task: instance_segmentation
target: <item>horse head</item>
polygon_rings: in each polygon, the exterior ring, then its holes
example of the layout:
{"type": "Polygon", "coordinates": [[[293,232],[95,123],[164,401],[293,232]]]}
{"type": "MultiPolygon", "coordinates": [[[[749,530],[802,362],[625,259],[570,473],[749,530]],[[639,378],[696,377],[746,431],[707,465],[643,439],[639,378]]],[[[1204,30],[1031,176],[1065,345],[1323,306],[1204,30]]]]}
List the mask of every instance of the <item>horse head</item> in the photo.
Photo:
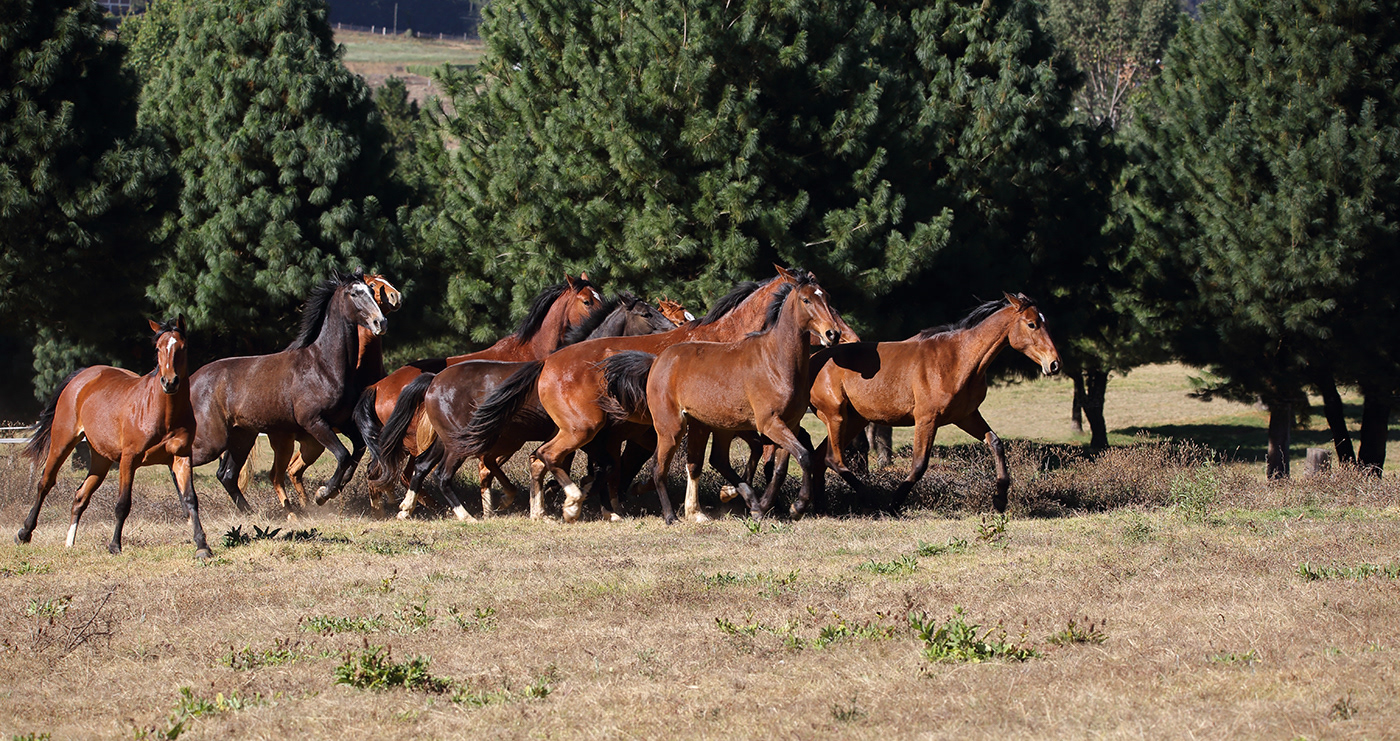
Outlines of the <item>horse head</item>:
{"type": "Polygon", "coordinates": [[[784,307],[790,304],[794,305],[801,331],[810,332],[817,337],[822,346],[829,347],[840,342],[845,325],[830,306],[826,292],[820,288],[812,274],[804,271],[791,272],[780,266],[775,266],[781,276],[792,284],[783,303],[784,307]]]}
{"type": "Polygon", "coordinates": [[[586,273],[582,273],[578,279],[566,274],[566,283],[564,291],[558,300],[565,305],[564,326],[569,327],[577,326],[585,322],[596,311],[604,305],[605,301],[603,297],[589,280],[586,273]]]}
{"type": "Polygon", "coordinates": [[[658,303],[656,307],[664,317],[677,326],[695,320],[695,316],[688,311],[686,311],[680,303],[669,299],[663,298],[658,303]]]}
{"type": "Polygon", "coordinates": [[[344,296],[348,304],[345,316],[356,325],[364,327],[376,336],[383,336],[387,331],[387,321],[374,295],[367,284],[362,269],[357,269],[350,280],[343,281],[337,293],[344,296]]]}
{"type": "Polygon", "coordinates": [[[1011,324],[1008,334],[1008,343],[1015,349],[1021,352],[1040,366],[1044,375],[1053,375],[1059,372],[1061,365],[1059,354],[1048,332],[1044,316],[1037,308],[1034,300],[1020,293],[1015,295],[1003,293],[1008,305],[1007,309],[1016,315],[1011,324]]]}
{"type": "Polygon", "coordinates": [[[392,285],[383,275],[375,274],[365,274],[363,279],[366,285],[370,290],[375,301],[385,313],[400,309],[402,299],[401,292],[392,285]]]}
{"type": "Polygon", "coordinates": [[[652,334],[675,329],[677,325],[655,307],[628,292],[624,291],[618,294],[619,307],[625,314],[624,335],[630,336],[652,334]]]}
{"type": "Polygon", "coordinates": [[[163,392],[168,395],[176,393],[180,387],[181,378],[187,375],[187,361],[184,318],[181,314],[176,320],[159,323],[153,320],[147,320],[154,334],[154,342],[157,353],[157,366],[156,373],[163,392]]]}

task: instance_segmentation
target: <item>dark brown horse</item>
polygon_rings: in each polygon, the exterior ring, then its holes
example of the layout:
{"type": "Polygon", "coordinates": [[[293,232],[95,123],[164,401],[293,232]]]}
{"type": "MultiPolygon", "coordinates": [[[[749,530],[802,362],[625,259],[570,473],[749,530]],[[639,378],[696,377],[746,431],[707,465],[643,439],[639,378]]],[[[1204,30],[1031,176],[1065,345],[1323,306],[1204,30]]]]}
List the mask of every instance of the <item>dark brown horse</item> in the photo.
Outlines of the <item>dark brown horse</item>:
{"type": "MultiPolygon", "coordinates": [[[[802,496],[793,506],[793,515],[801,515],[810,501],[811,451],[800,441],[796,432],[808,406],[809,333],[819,338],[822,346],[834,346],[841,338],[840,324],[819,285],[807,274],[793,275],[779,269],[788,281],[772,297],[763,330],[730,343],[690,342],[674,344],[653,358],[643,353],[617,354],[605,362],[604,372],[609,381],[609,396],[617,402],[618,415],[632,420],[645,412],[656,432],[653,480],[667,524],[676,520],[664,485],[672,454],[689,428],[687,452],[687,507],[695,506],[692,482],[698,481],[708,432],[715,434],[714,448],[723,452],[719,473],[735,488],[743,483],[728,462],[728,443],[737,432],[754,431],[768,438],[795,457],[803,471],[802,496]]],[[[745,485],[745,498],[753,517],[760,517],[771,505],[771,493],[759,502],[745,485]]]]}
{"type": "MultiPolygon", "coordinates": [[[[453,365],[471,360],[526,361],[539,359],[558,349],[577,327],[606,317],[604,297],[583,273],[578,279],[566,274],[564,282],[547,287],[535,297],[527,314],[515,332],[502,338],[486,349],[472,353],[444,358],[419,360],[398,369],[367,388],[354,411],[354,423],[364,441],[375,441],[397,405],[398,397],[406,386],[425,372],[438,372],[453,365]]],[[[367,470],[372,479],[392,481],[381,476],[378,456],[385,447],[371,447],[371,460],[367,470]]],[[[417,436],[413,434],[418,418],[412,420],[405,441],[412,446],[417,436]]],[[[372,502],[377,500],[383,489],[371,488],[372,502]]],[[[407,453],[411,455],[419,452],[411,446],[407,453]]]]}
{"type": "MultiPolygon", "coordinates": [[[[287,499],[283,483],[283,470],[291,482],[302,507],[307,504],[307,496],[302,476],[305,470],[317,460],[325,448],[304,430],[293,438],[290,434],[273,432],[268,435],[270,446],[274,454],[271,476],[274,489],[280,501],[287,499]],[[294,441],[299,449],[294,455],[291,448],[294,441]]],[[[382,337],[375,335],[366,327],[357,327],[357,339],[359,346],[356,368],[351,380],[352,394],[361,392],[386,376],[383,361],[382,337]]],[[[383,275],[367,274],[363,280],[384,314],[395,311],[401,306],[402,295],[383,275]]],[[[356,438],[352,455],[357,462],[363,453],[363,442],[356,438]]],[[[349,417],[347,412],[346,418],[335,421],[333,425],[338,431],[344,429],[349,417]]],[[[377,511],[380,507],[378,496],[372,496],[371,502],[377,511]]],[[[251,467],[254,457],[250,455],[244,471],[251,467]]]]}
{"type": "Polygon", "coordinates": [[[115,508],[116,520],[108,551],[120,554],[123,525],[131,507],[134,470],[146,465],[168,465],[189,516],[198,558],[211,556],[200,521],[190,459],[195,420],[191,405],[186,356],[184,317],[164,324],[149,323],[156,336],[157,366],[154,372],[142,377],[124,369],[107,366],[91,366],[69,375],[60,385],[53,400],[44,411],[24,454],[40,469],[34,504],[16,537],[16,543],[29,543],[45,497],[55,483],[58,470],[84,433],[92,451],[87,476],[74,495],[66,546],[73,547],[80,518],[115,460],[119,466],[119,497],[115,508]]]}
{"type": "MultiPolygon", "coordinates": [[[[402,450],[398,438],[406,433],[407,417],[421,403],[426,421],[417,427],[417,449],[428,452],[418,460],[398,517],[410,517],[424,478],[430,470],[436,470],[435,480],[459,519],[470,519],[451,486],[456,472],[467,459],[477,457],[485,474],[479,479],[483,516],[493,514],[491,487],[493,479],[500,482],[503,495],[501,507],[509,507],[517,493],[500,468],[525,442],[548,439],[556,429],[534,397],[506,396],[523,402],[522,406],[487,410],[487,416],[504,415],[511,422],[494,435],[488,448],[477,450],[467,448],[467,428],[481,400],[509,379],[522,382],[515,372],[534,364],[476,360],[454,365],[435,375],[425,374],[404,389],[397,407],[386,424],[381,442],[387,451],[402,450]]],[[[674,325],[652,306],[625,291],[607,305],[615,306],[602,321],[583,324],[573,332],[591,338],[644,335],[674,329],[674,325]]],[[[586,337],[565,336],[566,346],[586,337]]],[[[390,461],[384,470],[397,470],[398,461],[390,461]]]]}
{"type": "MultiPolygon", "coordinates": [[[[705,316],[669,332],[636,337],[596,339],[565,347],[547,357],[537,368],[524,368],[521,373],[535,376],[534,384],[504,384],[480,403],[482,409],[509,407],[513,402],[505,394],[535,394],[559,431],[531,455],[531,518],[544,518],[543,491],[545,471],[552,473],[565,490],[564,521],[573,522],[581,517],[584,494],[567,472],[575,453],[607,430],[603,439],[608,487],[615,510],[623,467],[611,462],[620,460],[624,440],[651,450],[654,445],[654,433],[646,420],[618,420],[610,416],[603,404],[608,384],[602,373],[602,361],[616,353],[633,350],[654,354],[682,341],[734,341],[761,327],[772,296],[782,284],[791,282],[793,273],[781,269],[778,277],[763,284],[744,282],[718,301],[705,316]]],[[[469,449],[487,450],[508,420],[497,416],[494,424],[472,422],[468,432],[469,449]]]]}
{"type": "MultiPolygon", "coordinates": [[[[337,437],[332,425],[345,418],[356,399],[353,378],[359,358],[358,327],[365,327],[378,337],[387,331],[387,321],[360,273],[336,275],[315,289],[304,307],[299,335],[288,349],[268,355],[227,358],[209,363],[191,375],[191,393],[197,424],[192,456],[194,466],[210,462],[227,451],[217,476],[241,511],[251,511],[238,485],[238,474],[259,433],[279,433],[294,437],[304,432],[336,457],[337,469],[317,493],[316,504],[321,504],[338,492],[353,471],[354,458],[337,437]]],[[[283,497],[282,506],[294,512],[293,502],[283,497]]]]}
{"type": "Polygon", "coordinates": [[[1006,509],[1010,484],[1003,446],[978,410],[987,393],[986,369],[1005,346],[1010,346],[1039,364],[1045,376],[1059,372],[1060,358],[1035,302],[1022,294],[1005,294],[1005,299],[988,302],[954,325],[928,329],[909,341],[845,345],[818,353],[812,362],[811,402],[829,434],[818,450],[816,471],[820,474],[828,464],[860,493],[865,489],[845,465],[842,450],[867,422],[898,426],[915,426],[912,471],[893,493],[891,510],[901,510],[910,490],[924,474],[937,427],[953,424],[986,443],[995,458],[997,491],[992,503],[999,513],[1006,509]]]}

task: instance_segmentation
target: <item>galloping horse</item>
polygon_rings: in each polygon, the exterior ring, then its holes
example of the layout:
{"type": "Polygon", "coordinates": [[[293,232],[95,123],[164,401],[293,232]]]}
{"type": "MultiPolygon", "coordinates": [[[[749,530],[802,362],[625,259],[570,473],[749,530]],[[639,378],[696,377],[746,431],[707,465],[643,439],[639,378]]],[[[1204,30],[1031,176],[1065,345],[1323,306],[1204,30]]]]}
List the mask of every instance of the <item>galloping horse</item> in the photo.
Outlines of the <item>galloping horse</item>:
{"type": "MultiPolygon", "coordinates": [[[[343,419],[356,400],[353,378],[359,358],[358,326],[368,329],[375,337],[384,335],[388,323],[363,279],[362,270],[351,274],[336,274],[315,289],[304,306],[299,335],[288,349],[267,355],[226,358],[209,363],[191,375],[191,393],[197,424],[192,456],[195,467],[228,453],[218,470],[218,477],[241,512],[251,510],[238,485],[238,474],[260,431],[295,436],[305,432],[336,457],[337,469],[317,493],[318,506],[339,491],[353,471],[355,460],[336,436],[332,424],[343,419]]],[[[292,512],[294,504],[280,492],[282,505],[292,512]]]]}
{"type": "Polygon", "coordinates": [[[987,391],[986,370],[1007,344],[1036,362],[1046,376],[1060,370],[1060,358],[1035,302],[1022,294],[1005,294],[1005,299],[986,302],[957,324],[927,329],[912,339],[900,342],[848,344],[820,352],[812,359],[811,402],[829,434],[818,450],[816,472],[820,476],[827,464],[860,493],[864,488],[845,465],[842,450],[867,422],[898,426],[915,426],[912,471],[893,493],[891,510],[901,509],[910,490],[924,474],[937,427],[953,424],[986,443],[995,458],[997,491],[992,503],[998,512],[1006,511],[1010,482],[1002,443],[978,411],[987,391]]]}
{"type": "MultiPolygon", "coordinates": [[[[618,463],[623,442],[629,439],[650,449],[655,445],[651,425],[636,419],[620,420],[611,417],[602,404],[607,386],[600,363],[615,353],[632,350],[655,354],[676,343],[687,341],[734,341],[761,327],[772,296],[782,284],[792,282],[806,271],[779,269],[779,276],[763,284],[745,282],[717,301],[706,316],[665,333],[635,337],[590,340],[563,348],[538,363],[522,369],[520,373],[535,376],[533,384],[506,382],[481,402],[479,411],[513,403],[504,396],[537,393],[540,402],[559,431],[531,455],[531,518],[543,518],[543,490],[545,471],[551,472],[565,490],[564,521],[573,522],[580,518],[583,492],[569,475],[568,466],[575,453],[607,429],[609,434],[604,438],[611,501],[615,511],[622,466],[618,463]]],[[[487,450],[508,419],[497,417],[494,425],[483,419],[469,424],[467,445],[471,450],[487,450]]],[[[687,498],[687,517],[700,511],[687,498]]]]}
{"type": "Polygon", "coordinates": [[[111,366],[91,366],[72,373],[61,383],[24,452],[36,466],[42,464],[34,503],[15,539],[18,544],[30,542],[45,496],[55,484],[58,468],[75,447],[81,434],[86,434],[91,451],[87,477],[75,492],[66,546],[73,547],[79,520],[115,460],[119,462],[119,496],[115,509],[116,523],[108,551],[120,554],[122,530],[130,510],[135,469],[148,465],[169,465],[178,491],[188,513],[198,558],[211,556],[200,521],[190,458],[196,420],[191,405],[187,369],[184,318],[162,324],[148,322],[155,335],[157,368],[145,377],[111,366]]]}
{"type": "MultiPolygon", "coordinates": [[[[316,461],[324,450],[323,446],[304,431],[294,437],[299,450],[292,454],[293,438],[287,434],[274,432],[268,435],[274,458],[271,474],[273,485],[280,501],[287,498],[283,484],[283,470],[298,495],[300,505],[304,507],[308,501],[302,476],[305,470],[316,461]]],[[[351,380],[352,393],[358,394],[384,377],[382,338],[375,335],[366,327],[357,327],[357,337],[359,348],[355,371],[351,380]]],[[[382,312],[387,314],[401,307],[402,295],[383,275],[367,274],[363,279],[382,312]]],[[[363,453],[362,441],[356,440],[356,449],[351,452],[357,462],[363,453]]],[[[349,409],[343,417],[331,422],[339,430],[349,419],[349,409]]],[[[372,495],[372,504],[379,510],[379,497],[372,495]]]]}
{"type": "MultiPolygon", "coordinates": [[[[484,350],[452,357],[420,360],[400,368],[367,388],[355,408],[353,415],[355,425],[366,442],[376,440],[396,406],[398,397],[406,386],[423,373],[440,371],[447,367],[470,360],[526,361],[540,359],[562,346],[575,328],[605,318],[604,298],[583,273],[578,279],[566,274],[564,282],[547,287],[535,297],[525,318],[514,333],[502,338],[484,350]]],[[[371,462],[366,470],[372,479],[392,483],[393,479],[381,476],[379,455],[385,447],[371,445],[371,462]]],[[[371,486],[372,502],[377,501],[382,489],[371,486]]],[[[411,434],[417,423],[416,416],[410,423],[411,434]]],[[[404,440],[413,442],[417,436],[410,434],[404,440]]],[[[485,476],[489,473],[483,469],[480,474],[485,476]]]]}
{"type": "MultiPolygon", "coordinates": [[[[536,400],[522,408],[498,409],[512,422],[497,433],[486,450],[469,450],[466,445],[466,427],[478,408],[478,402],[529,363],[476,360],[454,365],[435,375],[425,373],[404,389],[394,413],[386,424],[380,443],[393,455],[402,455],[401,437],[407,432],[407,417],[421,404],[427,421],[417,427],[417,448],[425,452],[417,462],[398,516],[402,519],[411,515],[425,475],[436,468],[436,482],[459,519],[471,519],[453,491],[453,476],[467,458],[478,457],[488,474],[479,479],[483,517],[492,515],[491,488],[493,477],[502,486],[502,507],[507,507],[515,500],[516,490],[500,468],[527,441],[546,439],[554,434],[555,427],[536,400]]],[[[587,332],[586,338],[645,335],[676,328],[655,308],[625,291],[606,305],[615,306],[601,323],[591,322],[574,329],[571,334],[587,332]]],[[[397,459],[380,469],[387,476],[401,464],[397,459]]],[[[571,344],[583,338],[565,337],[565,344],[571,344]]]]}
{"type": "MultiPolygon", "coordinates": [[[[687,483],[698,480],[708,433],[715,433],[715,450],[721,450],[724,464],[715,467],[736,489],[742,482],[728,462],[728,444],[735,432],[754,431],[767,437],[796,458],[803,471],[801,498],[792,507],[793,515],[801,514],[810,501],[811,453],[795,434],[808,405],[809,332],[815,334],[825,348],[836,344],[841,338],[841,326],[828,304],[826,294],[809,274],[791,275],[779,269],[788,281],[773,295],[763,328],[739,341],[726,343],[692,342],[674,344],[653,358],[637,351],[615,355],[605,362],[604,373],[609,381],[609,398],[616,400],[619,416],[631,419],[644,412],[651,419],[657,438],[652,476],[666,523],[676,520],[665,485],[672,454],[684,433],[688,434],[687,483]]],[[[740,488],[752,515],[757,519],[772,505],[772,490],[759,502],[748,486],[740,488]]]]}

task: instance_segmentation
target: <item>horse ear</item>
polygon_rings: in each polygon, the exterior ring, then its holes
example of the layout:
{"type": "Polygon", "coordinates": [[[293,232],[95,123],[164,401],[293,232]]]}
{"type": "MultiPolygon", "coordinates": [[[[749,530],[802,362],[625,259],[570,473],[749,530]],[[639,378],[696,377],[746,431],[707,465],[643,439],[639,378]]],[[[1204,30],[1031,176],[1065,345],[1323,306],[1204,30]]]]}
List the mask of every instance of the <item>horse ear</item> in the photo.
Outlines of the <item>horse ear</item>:
{"type": "Polygon", "coordinates": [[[363,280],[365,273],[365,269],[363,265],[356,267],[353,273],[354,278],[358,280],[363,280]]]}
{"type": "Polygon", "coordinates": [[[186,333],[186,321],[185,316],[182,312],[177,316],[176,323],[176,327],[182,334],[186,333]]]}
{"type": "Polygon", "coordinates": [[[153,319],[148,319],[148,323],[153,332],[159,335],[162,331],[161,325],[153,319]]]}
{"type": "Polygon", "coordinates": [[[583,271],[580,275],[580,279],[584,281],[589,281],[589,277],[587,273],[583,271]]]}
{"type": "Polygon", "coordinates": [[[1013,295],[1007,292],[1003,292],[1004,297],[1012,306],[1018,310],[1024,308],[1024,297],[1020,295],[1013,295]]]}
{"type": "Polygon", "coordinates": [[[779,275],[789,280],[796,281],[797,277],[782,266],[775,263],[774,266],[779,275]]]}
{"type": "Polygon", "coordinates": [[[576,287],[576,281],[574,277],[566,273],[565,275],[567,288],[573,291],[576,287]]]}

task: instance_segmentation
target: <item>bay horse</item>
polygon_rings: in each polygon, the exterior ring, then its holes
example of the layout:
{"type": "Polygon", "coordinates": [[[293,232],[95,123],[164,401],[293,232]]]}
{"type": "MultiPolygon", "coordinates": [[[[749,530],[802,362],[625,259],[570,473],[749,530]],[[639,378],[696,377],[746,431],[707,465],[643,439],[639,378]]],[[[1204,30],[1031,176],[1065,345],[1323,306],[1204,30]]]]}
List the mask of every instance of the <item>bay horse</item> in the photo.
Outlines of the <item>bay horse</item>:
{"type": "Polygon", "coordinates": [[[45,498],[54,485],[61,465],[85,433],[91,452],[87,476],[75,493],[65,547],[73,547],[79,520],[115,460],[119,468],[119,494],[115,509],[115,528],[107,549],[113,554],[120,554],[123,527],[131,507],[134,473],[139,466],[169,465],[179,495],[188,513],[197,556],[202,559],[212,556],[200,520],[192,476],[191,447],[196,422],[190,399],[191,391],[187,369],[185,320],[182,316],[171,322],[150,322],[157,354],[156,370],[144,376],[111,366],[92,366],[75,371],[63,381],[43,413],[24,453],[40,471],[33,505],[15,539],[17,543],[29,543],[45,498]]]}
{"type": "MultiPolygon", "coordinates": [[[[387,331],[387,322],[359,269],[352,274],[336,273],[313,290],[303,309],[299,335],[285,351],[265,355],[224,358],[203,366],[191,376],[191,395],[197,423],[192,453],[193,466],[206,464],[228,451],[216,474],[238,508],[245,513],[251,510],[238,485],[238,476],[259,432],[296,436],[304,432],[336,457],[337,467],[329,480],[318,491],[315,500],[319,506],[340,489],[353,471],[355,460],[336,436],[332,424],[344,418],[356,400],[353,378],[359,358],[358,328],[362,326],[378,337],[387,331]]],[[[294,505],[282,492],[280,502],[292,514],[294,505]]]]}
{"type": "MultiPolygon", "coordinates": [[[[305,431],[294,436],[275,432],[268,435],[270,446],[274,454],[271,476],[274,489],[280,501],[287,499],[283,482],[283,471],[290,480],[302,507],[306,507],[307,495],[302,475],[320,456],[325,448],[305,431]],[[298,448],[296,453],[291,452],[294,441],[298,448]]],[[[357,394],[385,377],[382,337],[374,335],[367,327],[357,327],[358,355],[351,385],[357,394]]],[[[399,309],[402,302],[402,294],[381,274],[366,274],[363,279],[381,310],[386,315],[399,309]]],[[[363,454],[363,443],[361,439],[353,439],[356,444],[351,453],[357,462],[363,454]]],[[[350,419],[348,412],[343,418],[332,423],[339,432],[350,419]]],[[[379,510],[379,498],[373,495],[372,504],[379,510]]],[[[251,454],[245,468],[252,465],[253,458],[251,454]]]]}
{"type": "MultiPolygon", "coordinates": [[[[562,346],[573,330],[585,324],[606,318],[605,299],[584,272],[577,278],[566,274],[564,282],[546,287],[534,298],[526,315],[516,330],[483,350],[457,356],[419,360],[404,366],[367,387],[354,410],[353,419],[360,436],[368,442],[377,438],[396,406],[398,397],[409,383],[425,372],[438,372],[453,365],[471,360],[527,361],[540,359],[562,346]]],[[[379,455],[384,446],[371,446],[367,472],[372,479],[381,480],[379,455]]],[[[380,491],[371,486],[372,503],[378,499],[380,491]]],[[[412,444],[417,436],[410,434],[404,439],[412,444]]],[[[416,428],[417,418],[413,418],[409,432],[416,428]]],[[[409,449],[409,454],[417,454],[417,449],[409,449]]]]}
{"type": "MultiPolygon", "coordinates": [[[[716,448],[722,445],[727,459],[727,443],[734,433],[752,431],[767,437],[797,459],[803,473],[801,498],[793,506],[793,515],[800,515],[810,500],[812,453],[796,434],[808,406],[809,333],[816,335],[824,348],[838,344],[842,332],[824,291],[808,273],[782,285],[772,297],[763,328],[738,341],[726,343],[690,342],[674,344],[654,357],[637,351],[615,355],[605,362],[609,398],[616,402],[617,414],[632,419],[644,411],[655,429],[657,442],[653,460],[653,481],[667,525],[676,520],[665,485],[672,454],[687,433],[687,481],[698,481],[708,433],[729,433],[729,438],[716,434],[716,448]]],[[[752,517],[759,518],[771,505],[771,492],[760,501],[748,494],[745,498],[752,517]]],[[[742,483],[730,464],[719,468],[732,487],[742,483]]]]}
{"type": "MultiPolygon", "coordinates": [[[[511,423],[495,434],[486,450],[468,449],[465,434],[482,398],[508,380],[516,377],[516,372],[530,363],[474,360],[452,366],[435,375],[425,373],[403,390],[398,405],[383,429],[381,445],[388,450],[402,455],[401,437],[407,433],[407,418],[420,403],[426,420],[417,427],[417,448],[426,452],[417,461],[398,518],[410,517],[425,476],[435,470],[435,481],[459,519],[471,519],[453,491],[453,477],[467,458],[480,458],[482,469],[490,473],[479,478],[483,517],[493,514],[491,480],[499,481],[502,488],[502,507],[509,507],[517,493],[500,467],[529,440],[545,440],[556,432],[553,423],[535,399],[509,395],[525,404],[487,413],[507,415],[511,423]]],[[[676,326],[650,305],[624,290],[606,305],[614,307],[601,322],[585,323],[570,333],[587,335],[583,338],[566,336],[564,342],[569,345],[586,338],[644,335],[671,330],[676,326]]],[[[380,471],[395,471],[401,462],[392,458],[380,471]]]]}
{"type": "Polygon", "coordinates": [[[696,319],[696,317],[688,311],[678,302],[664,298],[657,303],[657,308],[663,316],[677,326],[679,326],[696,319]]]}
{"type": "Polygon", "coordinates": [[[977,409],[987,395],[986,369],[1007,345],[1036,362],[1046,376],[1060,371],[1060,357],[1035,301],[1022,294],[1004,294],[1004,299],[985,302],[956,324],[927,329],[908,341],[850,344],[819,352],[812,360],[811,403],[829,433],[817,452],[816,472],[820,476],[828,465],[860,493],[865,489],[844,464],[843,449],[868,421],[893,426],[914,426],[913,463],[908,477],[894,490],[890,510],[901,510],[910,491],[925,472],[937,428],[951,423],[986,443],[995,460],[997,491],[992,501],[997,512],[1005,512],[1011,482],[1002,443],[977,409]]]}
{"type": "Polygon", "coordinates": [[[600,363],[617,352],[636,350],[654,354],[675,343],[690,340],[731,341],[761,327],[769,300],[780,284],[788,281],[786,270],[766,283],[742,282],[714,304],[705,316],[663,334],[595,339],[561,348],[541,361],[521,369],[521,382],[507,381],[482,400],[478,413],[466,432],[468,449],[486,451],[510,419],[506,414],[483,414],[482,410],[519,407],[525,395],[534,394],[557,428],[555,435],[531,454],[531,518],[544,518],[543,492],[545,472],[551,472],[566,492],[564,520],[571,523],[581,517],[584,494],[567,472],[575,453],[605,431],[605,471],[615,513],[621,472],[617,462],[623,443],[630,439],[649,450],[654,446],[650,424],[631,424],[611,418],[602,403],[607,390],[600,363]]]}

